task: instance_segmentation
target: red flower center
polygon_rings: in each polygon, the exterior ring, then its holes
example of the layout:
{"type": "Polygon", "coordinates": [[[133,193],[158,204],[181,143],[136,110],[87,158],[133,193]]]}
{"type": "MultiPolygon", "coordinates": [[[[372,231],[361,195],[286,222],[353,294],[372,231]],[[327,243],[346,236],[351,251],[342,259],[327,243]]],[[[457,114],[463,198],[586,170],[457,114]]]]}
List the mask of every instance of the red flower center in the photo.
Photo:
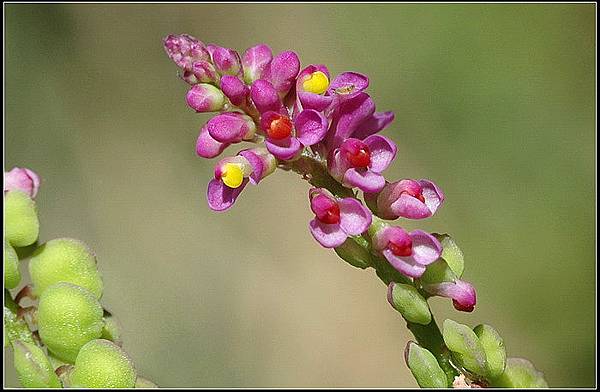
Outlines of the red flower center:
{"type": "Polygon", "coordinates": [[[369,149],[367,145],[362,142],[357,140],[353,140],[352,142],[345,143],[343,147],[346,159],[350,164],[353,168],[364,168],[368,167],[371,162],[371,154],[369,149]]]}
{"type": "Polygon", "coordinates": [[[266,132],[270,138],[277,140],[285,139],[291,135],[293,126],[292,122],[289,117],[285,116],[281,116],[271,121],[269,128],[266,132]]]}
{"type": "Polygon", "coordinates": [[[412,255],[413,252],[412,247],[412,241],[409,237],[397,243],[391,241],[388,243],[388,247],[394,255],[398,256],[402,256],[404,257],[412,255]]]}
{"type": "Polygon", "coordinates": [[[317,214],[317,219],[323,223],[328,224],[336,224],[340,222],[340,210],[338,205],[339,204],[335,203],[333,204],[317,214]]]}

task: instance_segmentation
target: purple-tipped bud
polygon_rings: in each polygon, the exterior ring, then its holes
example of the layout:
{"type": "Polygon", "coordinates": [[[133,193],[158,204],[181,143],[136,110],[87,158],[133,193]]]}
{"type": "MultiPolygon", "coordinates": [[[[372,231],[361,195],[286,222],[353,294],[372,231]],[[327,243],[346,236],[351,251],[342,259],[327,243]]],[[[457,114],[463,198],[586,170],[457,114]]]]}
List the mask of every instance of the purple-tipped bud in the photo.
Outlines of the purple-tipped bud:
{"type": "Polygon", "coordinates": [[[230,112],[217,115],[208,121],[206,126],[211,137],[217,141],[223,143],[237,143],[243,140],[250,140],[254,136],[256,129],[254,122],[250,117],[236,112],[230,112]]]}
{"type": "Polygon", "coordinates": [[[246,50],[242,57],[244,80],[247,84],[251,84],[255,81],[261,78],[261,76],[264,71],[269,65],[273,58],[271,49],[268,45],[260,44],[246,50]]]}
{"type": "Polygon", "coordinates": [[[296,53],[291,51],[284,51],[286,52],[279,53],[271,62],[269,66],[264,73],[263,78],[270,81],[280,97],[284,97],[289,91],[294,84],[295,79],[299,72],[300,68],[300,62],[296,53]]]}
{"type": "Polygon", "coordinates": [[[209,60],[209,54],[203,42],[187,34],[183,34],[181,35],[169,35],[163,39],[163,45],[168,56],[180,67],[187,70],[191,70],[193,62],[209,60]]]}
{"type": "Polygon", "coordinates": [[[249,94],[249,88],[236,76],[227,75],[222,77],[220,86],[223,92],[229,99],[233,105],[238,106],[242,105],[246,103],[246,99],[249,94]]]}
{"type": "Polygon", "coordinates": [[[236,50],[215,46],[212,56],[213,62],[218,72],[222,75],[236,75],[240,74],[242,69],[240,57],[236,50]]]}
{"type": "Polygon", "coordinates": [[[4,192],[15,190],[19,190],[28,194],[31,198],[35,197],[38,191],[40,183],[40,177],[30,169],[14,167],[11,171],[4,173],[4,192]]]}
{"type": "Polygon", "coordinates": [[[379,194],[377,198],[377,215],[385,219],[394,219],[401,217],[412,219],[422,219],[432,216],[442,204],[444,199],[444,194],[433,182],[424,179],[420,180],[414,180],[407,179],[387,184],[379,194]]]}
{"type": "Polygon", "coordinates": [[[423,289],[429,293],[435,295],[450,298],[452,299],[453,305],[457,310],[467,312],[472,312],[476,304],[476,292],[474,287],[468,282],[458,279],[452,282],[442,282],[434,284],[429,284],[423,285],[423,289]]]}
{"type": "Polygon", "coordinates": [[[204,83],[195,85],[187,92],[186,101],[188,105],[197,112],[212,112],[221,110],[225,103],[225,97],[222,91],[216,87],[210,84],[205,84],[204,83]]]}
{"type": "Polygon", "coordinates": [[[215,68],[210,62],[206,61],[197,61],[192,64],[191,70],[186,70],[182,73],[181,78],[185,81],[190,84],[205,83],[217,83],[219,80],[219,76],[215,68]]]}

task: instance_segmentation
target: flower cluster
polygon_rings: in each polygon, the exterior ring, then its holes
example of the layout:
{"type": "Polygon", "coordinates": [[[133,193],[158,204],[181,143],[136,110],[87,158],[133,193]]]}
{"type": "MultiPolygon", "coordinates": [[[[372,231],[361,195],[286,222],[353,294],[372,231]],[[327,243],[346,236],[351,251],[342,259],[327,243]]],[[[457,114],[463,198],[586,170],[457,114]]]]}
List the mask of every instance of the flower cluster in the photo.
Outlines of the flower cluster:
{"type": "MultiPolygon", "coordinates": [[[[284,51],[274,56],[268,45],[260,44],[248,49],[241,55],[232,49],[204,43],[189,35],[168,35],[163,42],[167,54],[180,69],[180,77],[191,86],[186,97],[187,105],[197,112],[219,112],[201,127],[196,146],[197,155],[206,158],[218,157],[229,145],[245,142],[258,145],[221,160],[216,165],[214,178],[208,184],[207,198],[209,207],[217,212],[230,208],[248,183],[255,185],[278,168],[295,171],[300,160],[312,160],[335,186],[348,191],[341,195],[324,185],[309,190],[310,207],[315,216],[309,225],[310,233],[325,248],[337,248],[359,236],[368,239],[371,252],[384,259],[408,279],[420,280],[429,265],[442,258],[443,247],[435,236],[420,230],[410,232],[382,221],[400,218],[421,219],[433,216],[444,201],[444,194],[432,181],[425,179],[404,179],[394,182],[387,182],[383,174],[396,157],[397,147],[393,141],[379,133],[393,122],[393,112],[378,112],[368,92],[369,77],[356,72],[343,72],[333,77],[326,65],[312,64],[302,68],[297,54],[292,51],[284,51]],[[366,207],[357,199],[358,191],[362,191],[366,207]]],[[[470,312],[475,304],[475,292],[472,286],[455,275],[451,281],[425,282],[421,288],[429,294],[452,298],[456,309],[470,312]]],[[[301,173],[310,180],[310,175],[301,173]]]]}

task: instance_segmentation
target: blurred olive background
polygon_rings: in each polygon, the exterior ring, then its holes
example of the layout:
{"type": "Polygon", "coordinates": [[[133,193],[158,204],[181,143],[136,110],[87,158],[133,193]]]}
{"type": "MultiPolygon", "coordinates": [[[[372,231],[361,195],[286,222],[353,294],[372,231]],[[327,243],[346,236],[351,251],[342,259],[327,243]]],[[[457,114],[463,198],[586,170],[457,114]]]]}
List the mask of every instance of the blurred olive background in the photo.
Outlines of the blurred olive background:
{"type": "MultiPolygon", "coordinates": [[[[314,242],[306,226],[312,217],[307,202],[307,184],[291,173],[278,172],[256,187],[249,187],[232,210],[218,215],[207,208],[204,193],[215,163],[195,156],[196,133],[209,116],[194,114],[184,103],[187,85],[177,77],[177,69],[164,54],[161,39],[169,33],[189,33],[205,41],[241,50],[264,41],[276,52],[293,48],[304,64],[326,63],[333,75],[350,69],[370,75],[370,91],[380,110],[394,110],[397,119],[385,133],[398,141],[399,157],[387,173],[389,178],[432,178],[440,185],[447,197],[444,207],[431,220],[401,224],[453,234],[466,255],[466,278],[478,287],[478,306],[472,314],[454,312],[449,300],[437,298],[432,303],[439,322],[448,317],[472,325],[484,322],[495,326],[505,339],[509,355],[526,357],[545,373],[550,386],[593,386],[595,381],[595,5],[338,4],[48,5],[6,4],[5,170],[17,166],[31,167],[44,178],[39,195],[42,242],[62,236],[81,238],[96,251],[106,287],[103,302],[123,323],[125,345],[140,373],[164,387],[411,387],[416,385],[403,360],[403,348],[410,336],[399,314],[386,303],[386,289],[372,272],[352,268],[314,242]]],[[[18,386],[12,364],[12,353],[6,353],[6,386],[18,386]]]]}

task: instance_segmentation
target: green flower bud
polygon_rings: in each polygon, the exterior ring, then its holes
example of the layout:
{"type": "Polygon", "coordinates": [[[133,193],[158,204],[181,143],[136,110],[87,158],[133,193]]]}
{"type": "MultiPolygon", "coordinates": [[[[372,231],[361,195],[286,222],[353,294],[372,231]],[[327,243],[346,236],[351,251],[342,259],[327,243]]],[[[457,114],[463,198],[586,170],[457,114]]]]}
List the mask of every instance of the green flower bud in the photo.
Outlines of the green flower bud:
{"type": "Polygon", "coordinates": [[[368,242],[362,237],[358,237],[354,238],[348,238],[341,246],[334,248],[334,249],[338,256],[353,266],[358,268],[365,269],[371,265],[371,257],[368,248],[368,242]]]}
{"type": "Polygon", "coordinates": [[[488,375],[491,379],[499,376],[504,372],[506,360],[506,351],[502,337],[490,325],[480,324],[473,329],[485,351],[488,370],[488,375]]]}
{"type": "Polygon", "coordinates": [[[41,296],[46,288],[59,282],[68,282],[85,288],[89,290],[99,299],[102,295],[103,287],[101,276],[97,269],[95,257],[86,245],[82,242],[78,240],[66,238],[50,240],[38,248],[34,253],[29,264],[29,270],[36,295],[41,296]]]}
{"type": "Polygon", "coordinates": [[[414,287],[410,285],[391,282],[388,286],[388,301],[407,321],[419,324],[426,325],[430,323],[432,318],[429,307],[427,302],[414,287]]]}
{"type": "Polygon", "coordinates": [[[21,279],[19,268],[19,260],[17,254],[11,245],[4,239],[4,284],[5,288],[12,289],[16,287],[19,283],[21,279]]]}
{"type": "Polygon", "coordinates": [[[104,326],[102,330],[101,338],[111,341],[117,345],[122,347],[121,328],[120,324],[118,321],[111,313],[105,310],[104,313],[104,326]]]}
{"type": "Polygon", "coordinates": [[[74,362],[81,347],[88,342],[101,336],[103,325],[103,310],[93,293],[82,287],[65,282],[61,282],[47,288],[40,297],[37,316],[39,333],[41,339],[48,348],[55,356],[64,361],[70,363],[74,362]]]}
{"type": "Polygon", "coordinates": [[[5,237],[12,246],[17,247],[22,247],[27,246],[33,243],[37,240],[39,233],[39,222],[37,214],[37,210],[35,202],[24,192],[17,190],[12,190],[4,194],[5,230],[5,237]]]}
{"type": "Polygon", "coordinates": [[[443,338],[445,343],[449,350],[453,352],[453,356],[459,364],[469,371],[483,377],[487,376],[488,372],[487,367],[486,354],[475,332],[465,325],[457,323],[448,319],[443,323],[443,338]]]}
{"type": "Polygon", "coordinates": [[[34,344],[18,340],[13,343],[14,355],[14,365],[20,382],[26,388],[61,388],[62,386],[49,361],[42,349],[34,344]]]}
{"type": "Polygon", "coordinates": [[[151,381],[139,376],[138,376],[136,380],[135,387],[133,388],[138,388],[142,389],[149,388],[158,388],[158,385],[157,385],[151,381]]]}
{"type": "Polygon", "coordinates": [[[491,380],[491,386],[494,387],[517,388],[548,388],[548,385],[544,379],[543,373],[535,369],[532,363],[525,359],[519,358],[508,358],[506,361],[506,365],[503,375],[491,380]]]}
{"type": "Polygon", "coordinates": [[[97,339],[89,342],[82,347],[75,362],[75,368],[70,378],[72,387],[95,388],[133,388],[136,381],[136,373],[131,360],[123,350],[110,341],[102,339],[97,339]]]}
{"type": "Polygon", "coordinates": [[[417,382],[421,388],[448,388],[446,375],[439,365],[435,357],[431,352],[415,343],[416,342],[409,341],[406,347],[404,355],[406,363],[417,382]]]}
{"type": "Polygon", "coordinates": [[[446,261],[448,265],[457,277],[458,279],[462,276],[464,269],[464,256],[462,252],[453,239],[447,234],[440,234],[434,233],[433,235],[439,240],[443,248],[443,251],[441,257],[446,261]]]}

